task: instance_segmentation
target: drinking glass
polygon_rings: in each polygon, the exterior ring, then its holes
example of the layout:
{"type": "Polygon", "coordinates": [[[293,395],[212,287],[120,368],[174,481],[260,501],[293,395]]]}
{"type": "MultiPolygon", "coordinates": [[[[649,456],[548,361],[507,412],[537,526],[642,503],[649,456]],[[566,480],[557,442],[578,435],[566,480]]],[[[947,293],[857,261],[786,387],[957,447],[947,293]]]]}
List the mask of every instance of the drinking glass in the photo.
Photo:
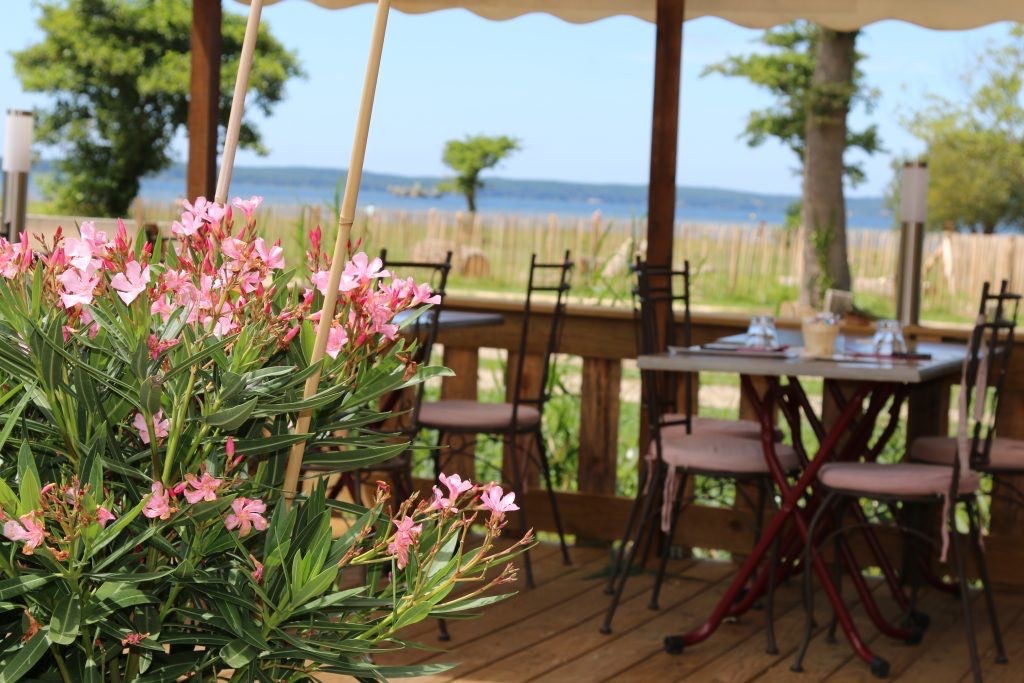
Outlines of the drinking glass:
{"type": "Polygon", "coordinates": [[[752,316],[747,332],[745,345],[750,348],[765,349],[771,349],[776,347],[778,343],[777,333],[774,320],[772,316],[762,315],[752,316]]]}
{"type": "Polygon", "coordinates": [[[877,328],[872,340],[872,345],[875,353],[882,356],[891,356],[895,354],[903,354],[907,352],[907,347],[899,322],[895,320],[880,320],[877,324],[877,328]]]}

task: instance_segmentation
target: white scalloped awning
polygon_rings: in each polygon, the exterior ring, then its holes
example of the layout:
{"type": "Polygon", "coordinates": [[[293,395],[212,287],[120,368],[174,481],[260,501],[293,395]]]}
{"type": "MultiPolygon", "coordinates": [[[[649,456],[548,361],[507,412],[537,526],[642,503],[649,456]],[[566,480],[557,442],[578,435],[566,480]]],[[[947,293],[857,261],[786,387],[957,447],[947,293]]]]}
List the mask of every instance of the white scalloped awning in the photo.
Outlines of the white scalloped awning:
{"type": "MultiPolygon", "coordinates": [[[[1024,0],[687,0],[685,4],[686,19],[715,16],[749,28],[765,28],[798,19],[810,20],[837,30],[852,30],[882,20],[900,20],[935,29],[966,29],[1000,21],[1024,22],[1024,0]]],[[[423,13],[446,9],[463,8],[487,19],[504,20],[531,13],[546,13],[574,23],[584,23],[614,16],[630,16],[649,21],[655,20],[655,0],[393,0],[393,8],[408,13],[423,13]]],[[[308,0],[323,7],[337,9],[370,3],[374,0],[308,0]]],[[[266,6],[282,0],[265,0],[266,6]]]]}

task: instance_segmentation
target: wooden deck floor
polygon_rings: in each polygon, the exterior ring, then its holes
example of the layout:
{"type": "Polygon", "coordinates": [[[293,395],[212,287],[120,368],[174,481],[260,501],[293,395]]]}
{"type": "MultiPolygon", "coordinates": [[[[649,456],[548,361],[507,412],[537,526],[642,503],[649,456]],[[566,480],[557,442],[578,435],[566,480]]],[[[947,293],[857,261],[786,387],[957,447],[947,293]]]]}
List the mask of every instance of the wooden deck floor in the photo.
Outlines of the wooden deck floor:
{"type": "MultiPolygon", "coordinates": [[[[435,622],[419,623],[405,634],[408,638],[446,651],[409,650],[380,657],[381,663],[402,664],[445,662],[458,664],[446,673],[416,680],[477,682],[662,681],[791,681],[800,683],[874,680],[840,634],[838,644],[827,644],[820,629],[811,646],[803,673],[792,673],[789,668],[804,626],[804,612],[799,603],[799,580],[777,593],[776,626],[780,654],[772,657],[764,652],[763,613],[754,610],[737,622],[724,624],[710,639],[678,656],[666,655],[661,648],[662,636],[691,627],[707,614],[725,588],[735,566],[725,563],[686,561],[674,562],[663,589],[660,611],[650,611],[647,606],[653,578],[649,573],[632,577],[614,623],[614,634],[602,636],[598,628],[609,598],[603,592],[608,551],[576,547],[572,567],[563,566],[554,547],[543,546],[533,550],[537,587],[489,609],[479,619],[451,622],[451,642],[438,643],[435,622]]],[[[891,680],[941,682],[967,680],[969,666],[957,599],[933,590],[923,595],[921,608],[932,616],[932,624],[921,645],[911,647],[879,636],[859,609],[853,611],[872,647],[892,664],[891,680]]],[[[999,594],[998,603],[1011,664],[993,664],[992,642],[981,600],[974,601],[986,681],[1024,681],[1024,594],[999,594]]],[[[877,591],[882,609],[895,610],[882,590],[877,591]]],[[[819,600],[819,621],[828,620],[819,600]]]]}

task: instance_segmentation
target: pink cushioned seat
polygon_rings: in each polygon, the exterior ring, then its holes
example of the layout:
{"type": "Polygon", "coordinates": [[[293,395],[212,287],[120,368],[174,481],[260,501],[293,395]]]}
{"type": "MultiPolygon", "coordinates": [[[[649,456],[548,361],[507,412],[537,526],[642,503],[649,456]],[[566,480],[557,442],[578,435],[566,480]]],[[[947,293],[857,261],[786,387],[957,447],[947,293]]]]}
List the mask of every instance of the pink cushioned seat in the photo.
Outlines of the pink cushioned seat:
{"type": "MultiPolygon", "coordinates": [[[[827,487],[849,492],[862,493],[866,498],[875,495],[898,497],[942,496],[950,492],[953,470],[947,466],[916,463],[883,464],[877,463],[849,462],[845,463],[828,463],[821,468],[818,478],[827,487]]],[[[977,490],[979,483],[978,476],[972,472],[961,472],[959,494],[968,494],[977,490]]]]}
{"type": "MultiPolygon", "coordinates": [[[[687,436],[662,437],[662,454],[665,461],[670,467],[734,474],[768,474],[769,470],[760,441],[748,438],[710,433],[699,434],[695,433],[687,436]]],[[[774,448],[784,471],[793,471],[799,467],[799,459],[795,450],[790,446],[779,444],[774,448]]],[[[656,457],[656,446],[652,441],[650,457],[656,457]]]]}
{"type": "MultiPolygon", "coordinates": [[[[470,400],[443,400],[423,404],[419,414],[419,421],[423,427],[434,429],[485,432],[506,430],[512,426],[512,403],[489,403],[470,400]]],[[[540,421],[540,412],[532,406],[519,405],[517,416],[517,428],[526,429],[537,425],[540,421]]]]}
{"type": "MultiPolygon", "coordinates": [[[[761,424],[755,420],[741,419],[728,419],[698,416],[692,416],[692,432],[698,434],[710,433],[754,439],[761,439],[761,424]]],[[[662,428],[662,434],[669,437],[686,436],[686,424],[672,424],[662,428]]],[[[668,423],[686,418],[682,414],[669,414],[664,417],[668,423]]],[[[781,441],[782,437],[781,431],[776,430],[776,441],[781,441]]]]}
{"type": "MultiPolygon", "coordinates": [[[[911,461],[941,465],[952,466],[957,450],[957,441],[955,437],[921,437],[912,442],[910,452],[911,461]]],[[[1004,470],[1024,470],[1024,440],[1000,438],[994,438],[992,444],[989,456],[989,465],[984,469],[993,471],[1004,470]]]]}

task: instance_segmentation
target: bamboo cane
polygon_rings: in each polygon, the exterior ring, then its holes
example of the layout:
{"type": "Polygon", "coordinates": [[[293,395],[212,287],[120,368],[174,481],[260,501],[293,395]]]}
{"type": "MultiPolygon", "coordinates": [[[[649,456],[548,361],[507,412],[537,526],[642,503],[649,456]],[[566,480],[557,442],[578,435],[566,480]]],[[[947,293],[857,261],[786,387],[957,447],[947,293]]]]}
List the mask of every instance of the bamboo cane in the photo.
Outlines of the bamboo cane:
{"type": "Polygon", "coordinates": [[[263,0],[250,0],[250,6],[239,63],[225,138],[222,161],[220,166],[215,194],[215,201],[220,204],[226,204],[240,133],[241,124],[248,85],[260,23],[263,0]]]}
{"type": "MultiPolygon", "coordinates": [[[[317,328],[311,363],[318,363],[324,358],[330,328],[334,317],[338,291],[344,263],[348,254],[348,245],[361,179],[374,97],[381,58],[390,0],[379,0],[373,27],[369,55],[349,166],[338,224],[338,230],[324,302],[317,328]]],[[[284,485],[285,505],[289,506],[297,491],[299,476],[307,443],[303,441],[292,446],[285,474],[284,485]]],[[[308,434],[312,411],[306,410],[301,412],[296,423],[294,434],[308,434]]],[[[303,397],[308,398],[315,394],[319,384],[320,374],[319,370],[306,380],[303,397]]]]}

